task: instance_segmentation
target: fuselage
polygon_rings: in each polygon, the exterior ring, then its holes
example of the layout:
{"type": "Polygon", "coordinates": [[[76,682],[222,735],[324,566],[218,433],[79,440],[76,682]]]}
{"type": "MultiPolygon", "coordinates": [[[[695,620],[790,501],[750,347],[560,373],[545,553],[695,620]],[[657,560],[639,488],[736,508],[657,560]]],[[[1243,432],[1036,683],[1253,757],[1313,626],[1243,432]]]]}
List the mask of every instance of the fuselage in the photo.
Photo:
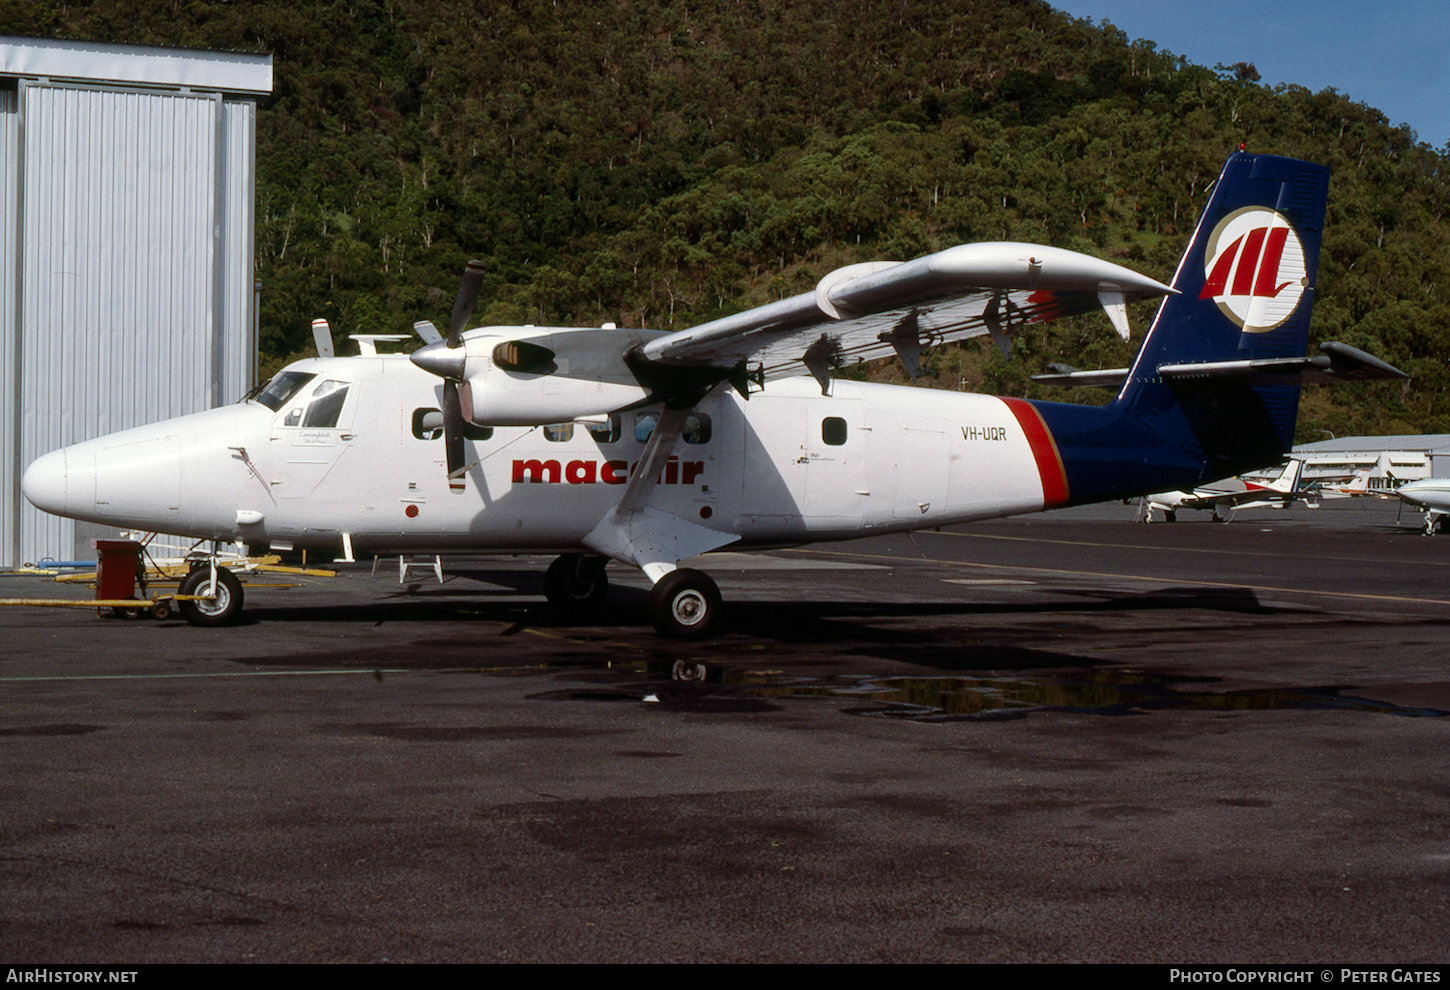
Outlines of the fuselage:
{"type": "MultiPolygon", "coordinates": [[[[468,430],[466,484],[460,493],[449,490],[441,431],[441,384],[399,354],[304,360],[284,368],[261,398],[73,445],[34,461],[23,479],[26,496],[45,511],[104,524],[271,547],[338,548],[346,533],[356,551],[561,552],[580,549],[581,541],[619,500],[660,411],[658,405],[614,413],[604,422],[468,430]]],[[[824,397],[813,380],[783,379],[747,399],[722,387],[699,403],[649,499],[651,507],[731,536],[734,547],[787,544],[933,526],[1038,510],[1065,501],[1051,440],[1022,419],[1036,415],[1026,403],[983,395],[838,381],[824,397]]]]}

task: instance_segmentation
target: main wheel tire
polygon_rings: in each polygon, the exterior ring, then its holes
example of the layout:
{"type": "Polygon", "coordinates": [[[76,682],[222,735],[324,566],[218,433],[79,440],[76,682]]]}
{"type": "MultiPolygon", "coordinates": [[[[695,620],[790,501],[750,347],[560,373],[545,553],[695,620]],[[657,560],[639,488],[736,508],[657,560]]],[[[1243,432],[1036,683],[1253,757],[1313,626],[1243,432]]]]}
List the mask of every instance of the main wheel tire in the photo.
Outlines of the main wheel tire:
{"type": "MultiPolygon", "coordinates": [[[[215,598],[209,599],[184,599],[177,602],[181,614],[190,624],[200,626],[223,626],[235,620],[243,605],[243,591],[239,580],[227,569],[218,567],[215,598]]],[[[204,594],[210,581],[210,568],[201,567],[191,571],[182,581],[178,590],[179,596],[193,596],[204,594]]]]}
{"type": "Polygon", "coordinates": [[[552,562],[546,571],[544,579],[544,594],[551,606],[566,614],[574,614],[596,608],[607,595],[609,588],[605,559],[578,555],[563,555],[552,562]]]}
{"type": "Polygon", "coordinates": [[[717,585],[708,575],[694,569],[677,569],[664,576],[655,584],[650,597],[650,607],[656,629],[665,635],[677,638],[699,639],[709,635],[718,621],[723,602],[717,585]]]}

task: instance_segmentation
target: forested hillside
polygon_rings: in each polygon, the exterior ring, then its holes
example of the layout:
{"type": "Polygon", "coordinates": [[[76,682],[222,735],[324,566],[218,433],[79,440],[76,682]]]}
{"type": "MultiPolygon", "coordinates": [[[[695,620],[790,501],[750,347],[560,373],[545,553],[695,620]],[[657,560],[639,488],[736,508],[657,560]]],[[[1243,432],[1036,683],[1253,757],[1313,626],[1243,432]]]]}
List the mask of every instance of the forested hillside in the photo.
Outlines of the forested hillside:
{"type": "MultiPolygon", "coordinates": [[[[1166,281],[1223,159],[1235,146],[1320,160],[1334,169],[1314,334],[1364,347],[1413,373],[1413,382],[1306,392],[1301,438],[1353,432],[1450,432],[1450,148],[1432,149],[1376,111],[1333,92],[1259,86],[1253,66],[1202,68],[1110,27],[1076,20],[1041,3],[1012,0],[823,0],[613,4],[439,0],[248,2],[0,0],[5,33],[268,52],[275,56],[276,89],[259,114],[257,270],[264,285],[262,349],[267,369],[309,349],[309,319],[323,315],[341,332],[404,330],[421,317],[445,323],[463,261],[478,256],[490,269],[479,316],[487,321],[680,327],[804,289],[834,266],[875,257],[906,258],[966,240],[1034,240],[1109,257],[1166,281]]],[[[1098,316],[1028,334],[1007,362],[987,343],[935,355],[936,385],[1048,396],[1026,379],[1051,359],[1088,367],[1126,363],[1130,353],[1098,316]]],[[[896,376],[888,365],[854,373],[896,376]]]]}

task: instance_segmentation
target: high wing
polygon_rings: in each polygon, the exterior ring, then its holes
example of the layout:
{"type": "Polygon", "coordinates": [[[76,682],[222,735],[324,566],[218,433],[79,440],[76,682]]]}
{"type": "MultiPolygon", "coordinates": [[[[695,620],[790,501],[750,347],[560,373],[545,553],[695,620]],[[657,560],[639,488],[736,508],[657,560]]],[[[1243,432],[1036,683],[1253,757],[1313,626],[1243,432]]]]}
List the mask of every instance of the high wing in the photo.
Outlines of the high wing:
{"type": "MultiPolygon", "coordinates": [[[[721,383],[730,382],[743,396],[771,379],[810,372],[826,394],[832,370],[852,361],[898,355],[910,376],[919,376],[921,351],[943,342],[990,334],[1005,351],[1011,330],[1102,307],[1125,340],[1128,336],[1127,303],[1173,292],[1167,285],[1118,265],[1072,251],[1026,243],[996,242],[961,245],[904,263],[878,261],[846,266],[825,276],[812,291],[676,332],[598,328],[466,326],[482,276],[482,264],[469,262],[446,340],[426,323],[416,329],[429,342],[411,355],[412,362],[444,379],[445,435],[455,439],[464,420],[479,426],[543,425],[600,416],[651,403],[687,408],[721,383]]],[[[461,467],[461,454],[449,457],[451,475],[461,467]]]]}
{"type": "Polygon", "coordinates": [[[1016,242],[964,244],[908,262],[870,262],[838,269],[821,280],[815,290],[647,341],[634,354],[636,367],[657,371],[730,372],[758,382],[809,371],[825,390],[831,369],[850,362],[897,355],[913,378],[920,374],[919,357],[923,349],[944,342],[990,334],[1005,351],[1009,333],[1015,328],[1103,308],[1125,340],[1128,335],[1126,303],[1171,293],[1169,286],[1116,264],[1068,250],[1016,242]]]}

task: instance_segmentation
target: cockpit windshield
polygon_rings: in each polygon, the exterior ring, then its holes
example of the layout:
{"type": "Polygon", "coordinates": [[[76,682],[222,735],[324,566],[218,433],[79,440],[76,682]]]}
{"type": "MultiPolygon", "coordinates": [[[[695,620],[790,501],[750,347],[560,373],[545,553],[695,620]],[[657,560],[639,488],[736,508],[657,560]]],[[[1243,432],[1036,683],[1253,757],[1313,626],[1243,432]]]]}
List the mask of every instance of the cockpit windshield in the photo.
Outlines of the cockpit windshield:
{"type": "Polygon", "coordinates": [[[254,395],[256,400],[275,412],[307,383],[317,376],[312,373],[289,371],[282,371],[272,378],[261,391],[254,395]]]}

